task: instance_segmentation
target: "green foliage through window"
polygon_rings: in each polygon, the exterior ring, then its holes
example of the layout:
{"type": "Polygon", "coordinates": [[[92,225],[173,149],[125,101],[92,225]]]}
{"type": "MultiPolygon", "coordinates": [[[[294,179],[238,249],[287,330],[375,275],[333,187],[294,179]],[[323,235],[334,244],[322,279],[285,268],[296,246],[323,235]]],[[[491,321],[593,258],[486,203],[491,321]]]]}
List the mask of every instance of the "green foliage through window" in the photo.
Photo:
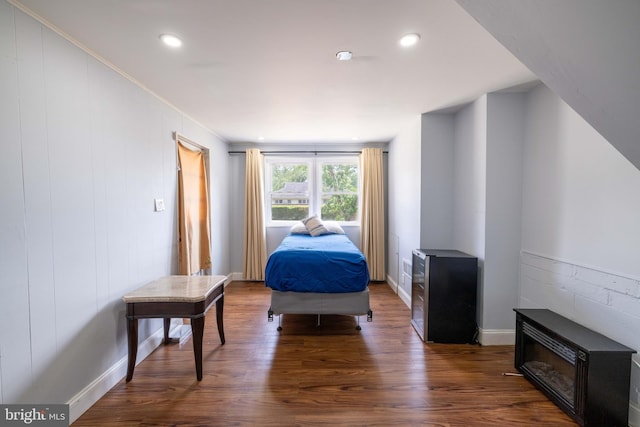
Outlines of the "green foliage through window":
{"type": "Polygon", "coordinates": [[[286,160],[274,159],[267,162],[267,203],[272,221],[292,221],[304,219],[313,213],[319,213],[322,219],[349,222],[358,220],[358,182],[359,176],[357,159],[316,158],[307,160],[286,160]],[[318,175],[313,174],[314,164],[318,175]]]}
{"type": "Polygon", "coordinates": [[[323,202],[321,210],[321,217],[326,220],[345,221],[356,221],[358,212],[357,199],[357,195],[333,195],[327,199],[323,199],[323,202]]]}
{"type": "Polygon", "coordinates": [[[307,164],[274,164],[272,167],[272,191],[278,191],[283,189],[288,182],[307,182],[309,173],[307,164]]]}
{"type": "Polygon", "coordinates": [[[276,206],[272,205],[271,211],[272,215],[272,220],[302,220],[308,216],[308,206],[301,207],[299,206],[276,206]]]}
{"type": "Polygon", "coordinates": [[[356,164],[322,164],[322,192],[357,192],[358,178],[358,170],[356,164]]]}

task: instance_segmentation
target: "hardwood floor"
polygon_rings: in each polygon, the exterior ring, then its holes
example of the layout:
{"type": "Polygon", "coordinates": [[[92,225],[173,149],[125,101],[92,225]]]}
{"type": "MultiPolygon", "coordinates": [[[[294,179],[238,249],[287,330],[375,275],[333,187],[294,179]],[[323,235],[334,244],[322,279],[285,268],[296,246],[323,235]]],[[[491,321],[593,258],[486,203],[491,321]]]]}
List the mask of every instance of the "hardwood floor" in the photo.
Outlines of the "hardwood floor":
{"type": "Polygon", "coordinates": [[[278,320],[268,323],[269,291],[261,282],[234,282],[225,289],[224,321],[226,344],[220,345],[213,309],[208,313],[203,348],[203,380],[196,382],[192,343],[163,345],[137,366],[131,383],[120,382],[75,422],[74,426],[435,426],[576,426],[574,422],[522,377],[502,375],[513,372],[513,346],[488,346],[440,344],[423,344],[409,324],[410,311],[386,284],[370,285],[373,322],[367,324],[365,315],[361,317],[362,331],[355,331],[356,319],[349,316],[322,316],[320,328],[316,328],[316,316],[286,315],[282,317],[283,332],[277,332],[278,320]]]}

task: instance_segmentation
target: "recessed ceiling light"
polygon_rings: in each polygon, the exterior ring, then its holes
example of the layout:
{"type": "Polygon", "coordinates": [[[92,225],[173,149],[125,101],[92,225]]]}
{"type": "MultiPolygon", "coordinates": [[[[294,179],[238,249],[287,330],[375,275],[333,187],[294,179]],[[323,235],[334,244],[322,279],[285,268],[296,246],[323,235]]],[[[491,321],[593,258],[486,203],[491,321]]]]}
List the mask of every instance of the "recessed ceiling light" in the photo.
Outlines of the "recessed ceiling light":
{"type": "Polygon", "coordinates": [[[352,52],[348,51],[340,51],[336,53],[336,58],[340,61],[348,61],[352,59],[352,52]]]}
{"type": "Polygon", "coordinates": [[[160,39],[168,46],[175,48],[182,46],[182,41],[177,37],[173,35],[167,34],[162,34],[161,36],[160,34],[160,39]]]}
{"type": "Polygon", "coordinates": [[[414,34],[408,34],[404,36],[400,39],[400,42],[401,46],[406,47],[412,46],[416,44],[420,39],[420,35],[416,33],[412,33],[414,34]]]}
{"type": "Polygon", "coordinates": [[[258,139],[260,141],[264,141],[265,137],[261,136],[259,136],[258,139]]]}

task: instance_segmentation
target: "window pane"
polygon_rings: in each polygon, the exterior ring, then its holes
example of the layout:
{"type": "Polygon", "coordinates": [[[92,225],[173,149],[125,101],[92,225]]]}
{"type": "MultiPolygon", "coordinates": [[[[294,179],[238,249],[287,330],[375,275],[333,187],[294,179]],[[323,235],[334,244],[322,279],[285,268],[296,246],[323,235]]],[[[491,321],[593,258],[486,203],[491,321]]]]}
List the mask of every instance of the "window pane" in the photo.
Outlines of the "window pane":
{"type": "Polygon", "coordinates": [[[273,164],[271,170],[271,220],[300,220],[306,218],[309,214],[309,206],[308,201],[309,197],[308,182],[309,170],[307,164],[298,164],[285,163],[281,164],[273,164]]]}
{"type": "Polygon", "coordinates": [[[357,195],[353,194],[336,194],[332,195],[327,195],[322,197],[321,215],[322,219],[326,220],[345,221],[356,221],[358,214],[358,202],[357,195]]]}
{"type": "Polygon", "coordinates": [[[336,164],[324,163],[322,166],[322,193],[329,192],[357,192],[358,178],[358,169],[356,164],[336,164]]]}
{"type": "Polygon", "coordinates": [[[326,220],[347,221],[356,221],[358,218],[358,200],[357,196],[358,188],[358,168],[356,162],[323,162],[321,165],[321,176],[322,180],[321,189],[321,218],[326,220]]]}

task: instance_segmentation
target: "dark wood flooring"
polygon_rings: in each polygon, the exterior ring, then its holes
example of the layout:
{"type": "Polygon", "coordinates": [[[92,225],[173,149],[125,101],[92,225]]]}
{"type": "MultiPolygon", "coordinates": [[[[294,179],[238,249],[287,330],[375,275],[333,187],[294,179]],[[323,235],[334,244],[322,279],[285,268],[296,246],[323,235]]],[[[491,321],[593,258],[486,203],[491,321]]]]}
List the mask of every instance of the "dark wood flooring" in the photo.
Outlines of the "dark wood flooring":
{"type": "Polygon", "coordinates": [[[356,331],[356,319],[350,316],[322,316],[320,328],[316,328],[316,316],[286,315],[282,317],[283,332],[277,332],[278,321],[266,322],[270,291],[259,282],[233,282],[226,288],[224,317],[226,345],[220,344],[212,307],[206,319],[203,356],[204,375],[201,382],[196,381],[192,342],[161,346],[137,366],[131,383],[120,382],[75,422],[74,426],[469,426],[576,426],[574,422],[522,377],[502,375],[513,372],[514,346],[489,346],[422,343],[410,324],[410,311],[386,284],[371,284],[372,323],[366,323],[366,315],[360,318],[362,330],[356,331]]]}

